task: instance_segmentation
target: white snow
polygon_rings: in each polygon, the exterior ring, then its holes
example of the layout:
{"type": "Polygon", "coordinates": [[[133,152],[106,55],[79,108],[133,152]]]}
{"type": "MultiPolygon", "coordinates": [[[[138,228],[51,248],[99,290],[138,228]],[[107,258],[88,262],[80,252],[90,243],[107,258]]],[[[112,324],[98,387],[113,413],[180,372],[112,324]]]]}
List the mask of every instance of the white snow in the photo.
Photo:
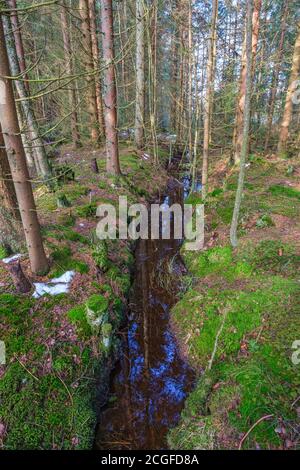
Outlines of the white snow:
{"type": "Polygon", "coordinates": [[[15,261],[22,257],[22,254],[18,254],[2,259],[2,262],[6,263],[4,264],[9,264],[10,262],[15,261]]]}
{"type": "Polygon", "coordinates": [[[68,293],[70,285],[72,280],[75,275],[75,271],[68,271],[61,276],[53,279],[46,283],[34,283],[35,290],[33,294],[33,298],[38,298],[46,294],[49,294],[53,296],[63,293],[68,293]]]}

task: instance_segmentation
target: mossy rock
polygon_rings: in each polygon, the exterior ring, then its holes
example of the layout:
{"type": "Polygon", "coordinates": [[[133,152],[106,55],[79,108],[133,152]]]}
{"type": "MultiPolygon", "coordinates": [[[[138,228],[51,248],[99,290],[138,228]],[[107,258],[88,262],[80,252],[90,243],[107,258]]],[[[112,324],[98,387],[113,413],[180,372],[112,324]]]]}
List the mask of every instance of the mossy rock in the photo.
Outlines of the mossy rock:
{"type": "Polygon", "coordinates": [[[109,302],[107,298],[100,294],[94,294],[89,298],[85,304],[86,314],[87,320],[92,329],[98,330],[100,326],[104,323],[108,316],[109,302]]]}

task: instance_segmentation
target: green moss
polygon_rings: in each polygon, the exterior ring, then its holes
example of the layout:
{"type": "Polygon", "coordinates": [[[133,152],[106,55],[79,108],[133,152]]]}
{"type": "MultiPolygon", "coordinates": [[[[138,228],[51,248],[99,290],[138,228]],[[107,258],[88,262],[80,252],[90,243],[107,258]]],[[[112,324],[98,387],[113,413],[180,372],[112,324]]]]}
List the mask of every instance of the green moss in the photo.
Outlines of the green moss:
{"type": "Polygon", "coordinates": [[[187,400],[181,423],[170,435],[170,441],[173,447],[177,446],[179,437],[185,441],[188,449],[196,442],[201,442],[202,448],[222,448],[222,435],[226,435],[239,443],[239,435],[246,432],[258,419],[271,413],[274,417],[258,426],[244,445],[254,449],[257,442],[262,449],[280,445],[280,439],[275,430],[282,422],[294,422],[297,418],[295,410],[291,409],[291,403],[297,398],[300,379],[290,358],[292,345],[296,332],[300,330],[299,293],[297,282],[276,276],[259,278],[257,289],[253,283],[247,290],[237,291],[209,289],[204,295],[196,291],[189,291],[172,311],[176,324],[180,326],[182,338],[191,337],[189,341],[189,350],[194,362],[203,368],[208,366],[218,332],[220,332],[213,364],[212,372],[208,375],[219,385],[214,387],[201,378],[195,390],[187,400]],[[206,424],[197,431],[193,426],[196,419],[206,424]],[[247,345],[248,354],[240,354],[242,341],[247,345]],[[263,338],[260,342],[260,327],[264,329],[263,338]],[[226,313],[223,330],[220,325],[226,313]],[[213,442],[211,438],[212,432],[214,436],[213,442]],[[206,416],[209,410],[210,416],[206,416]]]}
{"type": "Polygon", "coordinates": [[[187,198],[185,200],[185,204],[197,205],[198,204],[203,204],[201,193],[194,192],[190,194],[189,194],[187,198]]]}
{"type": "Polygon", "coordinates": [[[273,185],[269,187],[269,191],[274,195],[284,196],[290,198],[295,198],[299,200],[300,200],[300,191],[297,190],[291,187],[280,185],[273,185]]]}
{"type": "Polygon", "coordinates": [[[211,274],[219,274],[230,280],[240,277],[247,277],[251,275],[252,268],[248,263],[241,261],[236,262],[233,258],[232,252],[232,248],[228,246],[223,247],[218,247],[210,249],[197,256],[194,252],[184,252],[184,258],[191,273],[197,277],[204,277],[211,274]]]}
{"type": "Polygon", "coordinates": [[[55,229],[47,232],[47,236],[51,236],[51,237],[61,241],[62,240],[66,240],[74,242],[78,242],[84,244],[88,244],[90,243],[88,238],[73,230],[72,230],[68,227],[60,226],[56,226],[55,229]]]}
{"type": "Polygon", "coordinates": [[[7,249],[4,246],[0,245],[0,260],[1,260],[7,257],[8,255],[7,249]]]}
{"type": "Polygon", "coordinates": [[[106,240],[102,240],[93,246],[92,255],[96,265],[104,272],[106,272],[109,268],[110,264],[111,264],[108,258],[108,249],[106,240]]]}
{"type": "Polygon", "coordinates": [[[87,264],[81,261],[73,259],[71,256],[71,250],[68,246],[64,246],[56,249],[52,253],[52,257],[54,261],[54,268],[52,271],[52,276],[57,277],[61,275],[65,272],[69,270],[73,270],[80,273],[80,274],[84,274],[89,272],[89,268],[87,264]]]}
{"type": "Polygon", "coordinates": [[[221,188],[217,188],[215,189],[209,193],[208,194],[209,197],[217,197],[221,195],[222,193],[223,195],[223,189],[221,188]]]}
{"type": "MultiPolygon", "coordinates": [[[[86,387],[83,394],[82,385],[73,391],[70,399],[69,390],[63,382],[53,375],[49,374],[42,376],[37,380],[27,373],[19,363],[14,362],[10,366],[0,382],[0,391],[1,401],[6,404],[2,409],[2,417],[9,430],[5,442],[4,449],[72,449],[73,445],[71,440],[75,432],[78,436],[79,440],[78,448],[90,448],[92,440],[92,431],[95,420],[95,416],[90,405],[91,394],[86,387]]],[[[59,366],[57,370],[62,370],[59,366]]]]}
{"type": "Polygon", "coordinates": [[[75,210],[76,215],[79,217],[86,218],[95,217],[96,215],[97,204],[96,202],[92,202],[92,203],[85,204],[77,207],[75,210]]]}
{"type": "Polygon", "coordinates": [[[230,224],[231,220],[232,220],[233,210],[233,204],[229,206],[218,206],[216,209],[217,214],[220,218],[223,223],[226,224],[230,224]]]}
{"type": "Polygon", "coordinates": [[[91,328],[87,320],[86,315],[85,307],[84,305],[80,305],[76,307],[75,307],[70,310],[69,309],[68,316],[69,320],[76,325],[77,329],[81,335],[82,334],[85,337],[90,337],[92,333],[91,328]]]}
{"type": "Polygon", "coordinates": [[[274,226],[274,223],[271,217],[267,214],[263,214],[262,216],[258,218],[256,222],[256,226],[259,228],[264,228],[274,226]]]}
{"type": "Polygon", "coordinates": [[[286,244],[278,240],[264,240],[257,245],[249,244],[241,249],[238,256],[252,265],[255,270],[259,272],[284,274],[285,275],[294,274],[299,270],[300,256],[296,254],[294,247],[288,244],[286,244]]]}
{"type": "Polygon", "coordinates": [[[108,337],[111,335],[113,328],[111,324],[112,323],[104,323],[102,326],[101,331],[103,335],[103,336],[108,337]]]}
{"type": "Polygon", "coordinates": [[[102,295],[98,294],[94,294],[88,299],[86,303],[86,307],[91,310],[95,313],[98,314],[105,313],[108,311],[109,303],[108,299],[102,295]]]}

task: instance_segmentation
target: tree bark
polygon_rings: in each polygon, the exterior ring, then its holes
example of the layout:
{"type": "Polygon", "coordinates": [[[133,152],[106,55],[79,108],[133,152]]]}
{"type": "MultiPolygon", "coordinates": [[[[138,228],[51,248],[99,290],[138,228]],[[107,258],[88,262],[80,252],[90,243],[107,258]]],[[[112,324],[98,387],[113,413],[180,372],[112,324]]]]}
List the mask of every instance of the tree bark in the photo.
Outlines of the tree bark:
{"type": "Polygon", "coordinates": [[[172,43],[171,48],[171,55],[172,59],[171,66],[171,81],[170,85],[171,91],[170,122],[170,128],[176,132],[176,128],[177,116],[176,117],[178,94],[179,62],[179,37],[178,14],[178,0],[172,0],[172,16],[174,24],[174,30],[171,39],[172,43]]]}
{"type": "Polygon", "coordinates": [[[211,24],[210,36],[207,67],[207,79],[206,96],[204,102],[204,126],[203,149],[202,183],[202,198],[205,199],[207,195],[208,175],[209,146],[210,140],[210,128],[213,103],[214,81],[214,73],[216,42],[216,29],[218,14],[218,0],[214,0],[213,3],[212,19],[211,24]]]}
{"type": "MultiPolygon", "coordinates": [[[[26,64],[24,50],[22,37],[21,30],[19,22],[17,8],[17,4],[16,0],[7,0],[8,7],[12,10],[10,15],[12,24],[16,50],[19,66],[24,79],[28,81],[28,75],[26,72],[26,64]]],[[[29,82],[25,80],[24,84],[27,94],[31,93],[30,92],[29,87],[29,82]]]]}
{"type": "Polygon", "coordinates": [[[145,17],[144,0],[136,0],[136,100],[135,123],[135,143],[138,149],[143,149],[145,144],[144,139],[144,124],[145,102],[145,17]]]}
{"type": "Polygon", "coordinates": [[[287,143],[289,136],[289,129],[292,117],[293,105],[293,97],[296,90],[299,85],[300,59],[300,23],[298,23],[298,32],[295,44],[292,63],[289,84],[286,96],[285,105],[283,116],[280,129],[278,147],[278,153],[281,154],[285,152],[287,147],[287,143]]]}
{"type": "Polygon", "coordinates": [[[15,287],[17,292],[20,293],[28,293],[32,289],[32,285],[28,279],[25,275],[23,271],[19,259],[17,262],[11,263],[7,266],[12,276],[15,287]]]}
{"type": "MultiPolygon", "coordinates": [[[[242,57],[242,69],[241,74],[239,96],[237,108],[236,113],[236,120],[233,141],[234,159],[234,163],[237,164],[240,162],[241,149],[243,140],[243,127],[245,107],[246,83],[246,72],[247,66],[246,49],[244,46],[242,57]]],[[[253,58],[252,63],[252,75],[254,71],[258,39],[259,33],[260,15],[262,0],[254,0],[254,5],[252,23],[252,54],[253,58]]]]}
{"type": "Polygon", "coordinates": [[[285,37],[286,33],[287,19],[289,8],[289,0],[285,0],[285,3],[283,9],[283,13],[281,23],[281,32],[276,61],[275,69],[274,70],[272,80],[272,85],[269,103],[268,115],[266,129],[265,148],[265,152],[268,149],[273,121],[273,117],[274,113],[276,96],[277,92],[278,82],[279,75],[283,53],[283,49],[285,37]]]}
{"type": "Polygon", "coordinates": [[[101,0],[101,24],[103,37],[102,41],[103,55],[103,60],[105,65],[104,78],[104,104],[105,108],[104,112],[106,139],[106,166],[107,172],[117,175],[121,173],[119,162],[118,137],[117,132],[117,96],[115,79],[114,56],[113,23],[113,19],[112,0],[101,0]]]}
{"type": "Polygon", "coordinates": [[[192,136],[193,103],[192,91],[193,79],[193,45],[192,22],[192,4],[190,0],[188,2],[188,65],[188,87],[187,94],[188,92],[187,101],[188,108],[187,117],[188,135],[188,139],[189,159],[192,160],[193,149],[192,136]]]}
{"type": "Polygon", "coordinates": [[[32,272],[36,274],[41,274],[48,271],[48,262],[45,254],[34,200],[31,185],[29,179],[29,174],[26,162],[25,154],[22,143],[15,104],[11,80],[5,77],[11,77],[8,59],[1,16],[0,17],[0,121],[2,129],[11,173],[14,184],[27,244],[32,272]]]}
{"type": "Polygon", "coordinates": [[[230,240],[233,247],[236,247],[238,243],[237,236],[237,231],[240,209],[242,198],[244,183],[247,153],[248,153],[251,106],[251,93],[252,71],[253,44],[252,31],[253,0],[247,0],[247,10],[246,43],[245,57],[246,61],[245,65],[246,67],[245,96],[244,108],[243,119],[244,117],[243,126],[243,135],[240,159],[240,169],[237,189],[235,203],[231,225],[230,232],[230,240]]]}
{"type": "Polygon", "coordinates": [[[90,27],[89,13],[89,9],[88,0],[79,0],[79,5],[81,20],[81,26],[83,35],[84,61],[85,69],[87,74],[86,78],[87,84],[87,96],[90,125],[91,138],[94,144],[98,144],[100,139],[98,121],[97,103],[96,94],[95,80],[94,73],[94,66],[92,50],[91,32],[90,27]]]}
{"type": "MultiPolygon", "coordinates": [[[[24,117],[26,120],[32,145],[33,146],[36,160],[36,168],[38,173],[45,181],[47,184],[51,180],[52,172],[46,153],[44,145],[39,135],[39,130],[36,121],[33,109],[27,95],[24,81],[20,80],[16,80],[14,81],[18,95],[20,99],[24,117]]],[[[17,76],[20,74],[20,70],[13,36],[12,34],[10,18],[3,14],[2,19],[6,34],[6,47],[10,66],[13,76],[17,76]]]]}
{"type": "Polygon", "coordinates": [[[0,124],[0,197],[1,205],[7,209],[16,220],[20,221],[21,219],[17,201],[16,193],[12,179],[11,173],[7,156],[2,130],[0,124]]]}
{"type": "MultiPolygon", "coordinates": [[[[99,50],[97,32],[96,17],[95,4],[95,0],[88,0],[89,10],[90,28],[92,48],[92,53],[94,68],[95,73],[100,68],[99,57],[99,50]]],[[[100,73],[99,72],[95,74],[95,85],[96,99],[98,122],[100,139],[101,141],[105,134],[104,121],[103,111],[102,96],[102,90],[100,73]]]]}
{"type": "MultiPolygon", "coordinates": [[[[69,26],[67,17],[65,0],[62,1],[61,16],[61,22],[63,39],[66,71],[67,75],[71,76],[73,73],[72,61],[72,57],[71,40],[69,32],[69,26]]],[[[78,116],[76,109],[77,102],[76,101],[76,92],[75,88],[71,85],[68,92],[69,96],[69,102],[71,113],[71,127],[72,141],[76,149],[81,146],[80,135],[79,129],[78,116]]]]}

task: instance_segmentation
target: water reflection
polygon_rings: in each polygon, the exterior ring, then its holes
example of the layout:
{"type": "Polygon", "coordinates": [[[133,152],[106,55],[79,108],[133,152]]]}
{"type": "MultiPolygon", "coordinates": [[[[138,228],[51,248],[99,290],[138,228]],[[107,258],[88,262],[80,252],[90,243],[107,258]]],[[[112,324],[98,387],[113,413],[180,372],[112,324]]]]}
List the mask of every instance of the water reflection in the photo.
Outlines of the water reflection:
{"type": "MultiPolygon", "coordinates": [[[[192,389],[194,378],[193,371],[181,357],[169,321],[169,312],[176,300],[173,293],[163,288],[160,279],[160,268],[163,262],[173,257],[178,251],[181,242],[177,240],[140,240],[137,245],[134,287],[131,302],[130,320],[126,332],[122,357],[113,377],[111,388],[111,396],[115,401],[102,412],[96,440],[96,447],[102,449],[166,449],[166,436],[168,429],[177,424],[187,393],[192,389]]],[[[164,199],[164,203],[169,205],[183,201],[183,191],[181,185],[170,187],[169,195],[164,199]]]]}

